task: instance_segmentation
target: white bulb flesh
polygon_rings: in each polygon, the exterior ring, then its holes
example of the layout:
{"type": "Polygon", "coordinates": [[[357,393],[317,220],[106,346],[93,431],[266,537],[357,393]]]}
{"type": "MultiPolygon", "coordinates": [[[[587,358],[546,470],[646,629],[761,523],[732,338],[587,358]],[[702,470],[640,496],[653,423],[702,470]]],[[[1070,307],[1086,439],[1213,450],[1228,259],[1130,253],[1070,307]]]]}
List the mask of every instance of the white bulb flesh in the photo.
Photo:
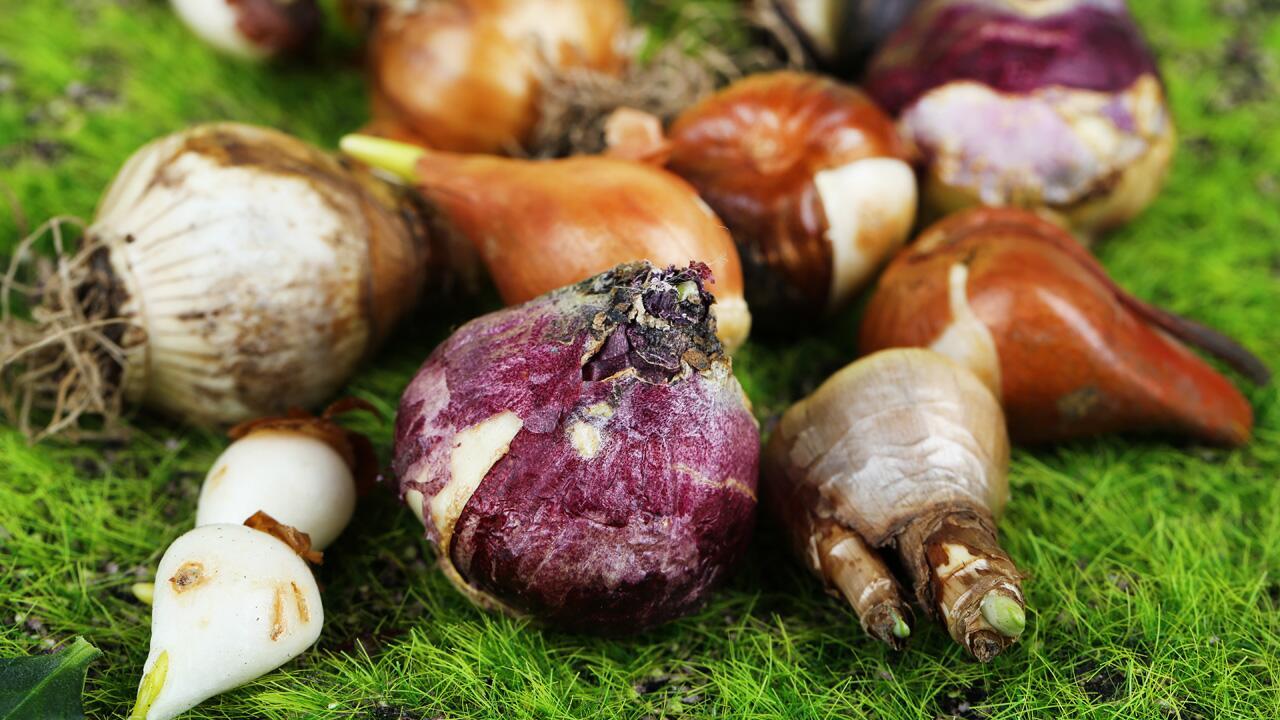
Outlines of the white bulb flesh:
{"type": "Polygon", "coordinates": [[[237,26],[238,14],[232,3],[225,0],[171,0],[172,6],[178,16],[189,29],[205,42],[216,49],[233,56],[253,60],[266,59],[270,54],[268,49],[250,41],[237,26]]]}
{"type": "Polygon", "coordinates": [[[145,715],[145,720],[168,720],[215,695],[234,689],[276,668],[303,652],[317,640],[324,620],[319,591],[310,569],[289,545],[271,535],[242,525],[221,524],[198,527],[179,537],[167,550],[158,567],[153,608],[150,654],[144,667],[144,678],[164,653],[168,664],[162,685],[145,715]]]}
{"type": "Polygon", "coordinates": [[[197,507],[196,526],[222,523],[239,524],[261,509],[276,520],[308,534],[315,549],[324,549],[339,536],[350,521],[356,505],[356,490],[353,474],[343,457],[328,444],[319,438],[301,433],[281,430],[259,430],[232,443],[215,462],[204,481],[197,507]]]}
{"type": "Polygon", "coordinates": [[[829,308],[834,309],[844,305],[905,242],[915,218],[917,199],[916,178],[909,164],[895,158],[874,157],[860,159],[842,166],[818,172],[813,178],[828,224],[826,235],[832,249],[832,276],[829,294],[829,308]]]}

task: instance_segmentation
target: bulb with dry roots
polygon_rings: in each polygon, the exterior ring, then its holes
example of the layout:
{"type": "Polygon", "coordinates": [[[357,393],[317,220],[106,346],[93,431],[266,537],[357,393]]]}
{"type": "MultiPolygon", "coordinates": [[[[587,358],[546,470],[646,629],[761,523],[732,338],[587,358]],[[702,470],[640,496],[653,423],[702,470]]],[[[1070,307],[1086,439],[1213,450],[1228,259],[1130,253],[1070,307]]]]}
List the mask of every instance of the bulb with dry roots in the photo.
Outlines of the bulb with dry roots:
{"type": "Polygon", "coordinates": [[[573,630],[603,633],[637,632],[695,609],[745,550],[754,518],[759,431],[715,333],[705,266],[660,270],[647,263],[633,263],[466,324],[434,351],[403,394],[398,412],[393,464],[405,502],[424,523],[442,569],[459,590],[476,604],[573,630]]]}
{"type": "Polygon", "coordinates": [[[333,404],[317,417],[299,410],[282,417],[253,420],[232,428],[228,435],[233,441],[213,464],[202,487],[197,506],[196,526],[240,522],[261,511],[309,535],[313,548],[323,550],[342,533],[354,513],[358,489],[371,486],[378,472],[376,455],[367,437],[339,426],[335,418],[343,413],[360,410],[377,415],[375,407],[351,397],[333,404]]]}
{"type": "Polygon", "coordinates": [[[859,90],[820,76],[795,71],[753,75],[732,84],[682,112],[669,128],[669,169],[689,181],[726,224],[737,243],[744,268],[747,300],[756,318],[776,327],[795,328],[798,318],[818,318],[843,307],[905,241],[916,214],[916,183],[907,146],[901,141],[891,119],[859,90]]]}
{"type": "Polygon", "coordinates": [[[539,118],[539,104],[544,75],[578,70],[610,75],[619,72],[625,63],[620,44],[629,19],[624,0],[412,0],[401,2],[371,0],[373,25],[368,42],[368,62],[374,119],[367,132],[442,150],[481,153],[519,152],[527,143],[539,118]]]}
{"type": "Polygon", "coordinates": [[[798,554],[831,591],[847,599],[870,634],[898,648],[910,633],[907,596],[890,567],[902,567],[912,598],[944,624],[951,636],[981,662],[989,661],[1015,641],[1024,629],[1025,615],[1020,573],[997,541],[995,521],[1007,501],[1008,440],[1000,404],[977,376],[940,354],[918,349],[897,349],[874,354],[844,368],[785,413],[764,452],[762,482],[765,505],[787,531],[798,554]]]}
{"type": "Polygon", "coordinates": [[[1186,347],[1190,344],[1218,357],[1257,383],[1267,383],[1270,373],[1263,363],[1234,341],[1213,330],[1143,302],[1119,287],[1095,258],[1060,227],[1028,211],[1008,208],[978,208],[955,214],[930,227],[889,265],[870,301],[861,326],[860,346],[864,353],[891,347],[925,346],[952,357],[978,374],[1001,399],[1015,442],[1048,442],[1121,431],[1153,431],[1186,435],[1216,444],[1239,445],[1248,441],[1254,419],[1249,403],[1230,381],[1186,347]]]}
{"type": "Polygon", "coordinates": [[[183,23],[202,40],[221,52],[246,59],[260,60],[297,51],[303,48],[320,33],[323,15],[315,0],[170,0],[174,10],[183,23]]]}
{"type": "Polygon", "coordinates": [[[454,232],[471,241],[489,269],[490,275],[506,303],[517,304],[604,271],[620,263],[646,260],[660,266],[702,262],[710,267],[714,279],[707,284],[717,300],[713,309],[721,339],[731,351],[741,345],[749,333],[751,318],[743,293],[742,271],[732,237],[691,186],[673,174],[647,164],[600,156],[580,156],[559,160],[527,160],[438,152],[368,136],[353,135],[342,138],[341,149],[356,159],[413,181],[454,232]]]}
{"type": "Polygon", "coordinates": [[[939,214],[974,205],[1034,208],[1066,225],[1088,240],[1135,217],[1156,197],[1167,172],[1175,145],[1175,130],[1155,61],[1124,0],[926,0],[874,56],[864,82],[869,93],[898,118],[903,136],[916,145],[926,162],[922,190],[927,207],[939,214]]]}
{"type": "Polygon", "coordinates": [[[167,549],[159,564],[152,606],[151,646],[130,720],[169,720],[207,699],[258,678],[297,656],[317,641],[324,620],[319,589],[304,557],[318,562],[318,553],[311,552],[305,535],[258,514],[246,524],[217,524],[198,527],[177,538],[167,549]]]}
{"type": "Polygon", "coordinates": [[[237,124],[209,124],[166,136],[143,147],[126,162],[106,193],[76,255],[59,258],[57,272],[41,282],[33,324],[12,322],[0,337],[0,398],[25,429],[33,407],[53,410],[49,431],[72,427],[85,413],[117,417],[125,400],[195,424],[229,424],[324,402],[343,384],[428,287],[441,288],[455,274],[464,274],[474,256],[470,248],[427,233],[422,203],[414,195],[345,164],[296,138],[272,130],[237,124]]]}

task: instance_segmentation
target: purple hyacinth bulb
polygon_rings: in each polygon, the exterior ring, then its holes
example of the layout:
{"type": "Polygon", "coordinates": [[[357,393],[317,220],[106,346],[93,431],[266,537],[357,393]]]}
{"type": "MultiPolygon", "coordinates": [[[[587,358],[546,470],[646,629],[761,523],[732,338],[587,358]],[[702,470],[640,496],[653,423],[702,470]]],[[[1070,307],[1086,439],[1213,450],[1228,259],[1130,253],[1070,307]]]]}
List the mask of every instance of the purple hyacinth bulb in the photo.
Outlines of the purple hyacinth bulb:
{"type": "Polygon", "coordinates": [[[873,58],[866,80],[867,91],[898,117],[900,130],[919,150],[926,169],[923,195],[931,210],[938,214],[977,204],[1037,208],[1088,238],[1128,221],[1151,203],[1163,182],[1173,151],[1175,133],[1154,59],[1123,0],[926,0],[873,58]]]}
{"type": "Polygon", "coordinates": [[[537,618],[559,627],[605,633],[638,631],[694,610],[744,551],[754,522],[759,430],[716,336],[705,265],[663,270],[635,262],[464,325],[433,352],[404,393],[397,418],[394,463],[404,500],[422,518],[443,570],[460,590],[483,607],[537,618]]]}

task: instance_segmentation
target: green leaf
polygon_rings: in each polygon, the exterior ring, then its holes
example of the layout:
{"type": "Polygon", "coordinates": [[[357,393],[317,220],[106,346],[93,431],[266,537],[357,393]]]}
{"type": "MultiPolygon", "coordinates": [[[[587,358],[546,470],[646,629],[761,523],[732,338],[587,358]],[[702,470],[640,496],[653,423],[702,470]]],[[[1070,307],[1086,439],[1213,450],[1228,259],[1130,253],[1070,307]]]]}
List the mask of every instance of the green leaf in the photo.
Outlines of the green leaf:
{"type": "Polygon", "coordinates": [[[102,652],[81,637],[76,637],[70,644],[54,654],[15,658],[0,658],[0,720],[80,720],[84,717],[81,698],[87,667],[102,652]]]}

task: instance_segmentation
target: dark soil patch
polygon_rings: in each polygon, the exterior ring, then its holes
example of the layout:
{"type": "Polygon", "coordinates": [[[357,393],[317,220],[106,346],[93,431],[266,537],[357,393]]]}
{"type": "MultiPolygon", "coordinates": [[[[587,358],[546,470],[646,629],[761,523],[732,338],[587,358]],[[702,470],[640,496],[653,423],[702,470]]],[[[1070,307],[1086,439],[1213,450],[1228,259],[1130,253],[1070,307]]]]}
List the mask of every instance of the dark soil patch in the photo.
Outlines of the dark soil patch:
{"type": "Polygon", "coordinates": [[[950,718],[984,718],[988,715],[976,706],[985,701],[989,694],[985,685],[975,685],[964,688],[956,688],[945,691],[939,699],[938,703],[942,716],[950,718]]]}
{"type": "Polygon", "coordinates": [[[1088,661],[1077,668],[1076,672],[1077,678],[1083,690],[1094,702],[1108,702],[1124,696],[1127,677],[1122,671],[1115,668],[1099,667],[1095,662],[1088,661]]]}

